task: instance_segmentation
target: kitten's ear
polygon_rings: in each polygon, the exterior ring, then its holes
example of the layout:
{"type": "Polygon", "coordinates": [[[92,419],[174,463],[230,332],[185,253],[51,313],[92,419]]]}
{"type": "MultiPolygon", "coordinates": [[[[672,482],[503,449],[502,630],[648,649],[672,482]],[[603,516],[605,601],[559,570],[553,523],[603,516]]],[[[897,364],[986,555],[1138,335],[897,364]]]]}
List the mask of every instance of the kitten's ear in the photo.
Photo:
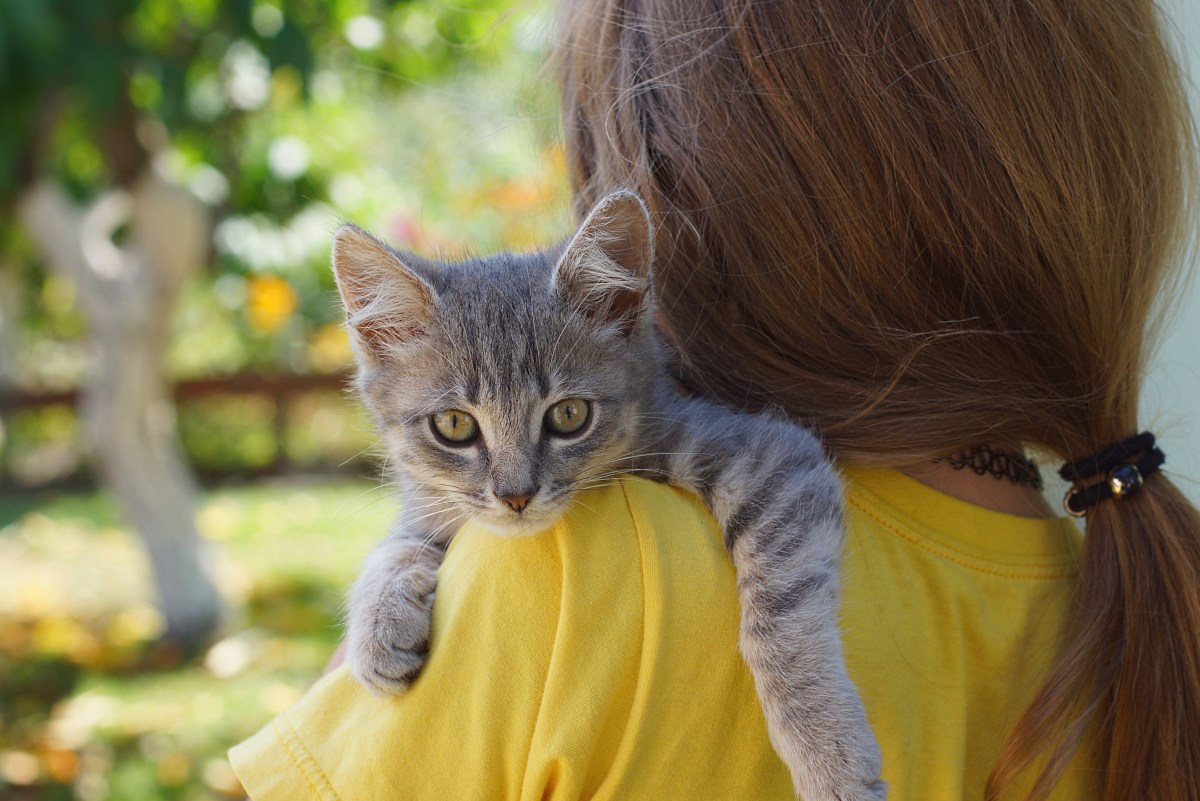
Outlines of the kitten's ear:
{"type": "Polygon", "coordinates": [[[566,247],[554,270],[554,286],[571,300],[581,311],[598,321],[617,324],[625,334],[630,333],[649,306],[651,285],[650,272],[653,259],[653,232],[647,208],[637,195],[627,190],[617,190],[599,201],[566,247]]]}
{"type": "Polygon", "coordinates": [[[399,255],[361,229],[349,224],[343,224],[335,231],[332,254],[333,270],[346,312],[348,323],[363,355],[378,359],[397,346],[403,345],[422,335],[432,321],[436,294],[433,288],[402,261],[399,255]]]}

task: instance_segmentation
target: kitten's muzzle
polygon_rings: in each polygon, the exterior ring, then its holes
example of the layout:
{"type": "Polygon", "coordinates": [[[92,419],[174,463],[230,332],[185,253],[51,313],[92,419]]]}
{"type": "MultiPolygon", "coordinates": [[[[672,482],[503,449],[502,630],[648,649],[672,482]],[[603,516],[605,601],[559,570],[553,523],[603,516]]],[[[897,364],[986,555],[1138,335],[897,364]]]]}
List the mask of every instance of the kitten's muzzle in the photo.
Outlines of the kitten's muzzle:
{"type": "Polygon", "coordinates": [[[501,494],[500,491],[496,491],[496,496],[503,504],[516,513],[522,513],[539,488],[535,487],[527,491],[515,494],[501,494]]]}

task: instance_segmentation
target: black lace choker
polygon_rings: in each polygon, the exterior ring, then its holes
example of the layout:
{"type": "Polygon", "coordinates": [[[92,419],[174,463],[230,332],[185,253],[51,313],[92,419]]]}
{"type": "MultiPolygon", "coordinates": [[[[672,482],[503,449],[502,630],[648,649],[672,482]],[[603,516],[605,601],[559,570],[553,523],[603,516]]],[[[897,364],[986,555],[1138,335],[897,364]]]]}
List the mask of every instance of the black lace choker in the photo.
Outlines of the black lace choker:
{"type": "Polygon", "coordinates": [[[1036,464],[1020,453],[997,450],[985,444],[974,448],[939,458],[934,461],[948,464],[958,470],[969,468],[979,475],[989,474],[998,479],[1006,479],[1015,484],[1030,486],[1040,491],[1043,486],[1041,474],[1036,464]]]}

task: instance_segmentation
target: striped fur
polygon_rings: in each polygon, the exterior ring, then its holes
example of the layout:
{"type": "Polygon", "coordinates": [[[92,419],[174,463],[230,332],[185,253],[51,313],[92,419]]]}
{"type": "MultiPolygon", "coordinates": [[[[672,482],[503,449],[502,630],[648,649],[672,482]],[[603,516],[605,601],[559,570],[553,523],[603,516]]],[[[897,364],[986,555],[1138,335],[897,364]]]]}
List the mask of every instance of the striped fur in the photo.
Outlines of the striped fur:
{"type": "Polygon", "coordinates": [[[344,225],[335,236],[334,265],[360,361],[359,389],[375,417],[402,497],[402,515],[366,564],[350,598],[348,618],[349,663],[357,679],[379,694],[403,692],[425,662],[436,575],[446,544],[461,521],[470,517],[502,534],[517,535],[539,530],[558,520],[578,493],[629,472],[687,488],[702,497],[720,525],[737,570],[741,617],[740,648],[755,680],[773,745],[791,772],[797,792],[808,801],[864,801],[885,798],[880,755],[859,698],[844,669],[837,623],[839,566],[843,540],[842,485],[816,438],[800,426],[767,414],[741,414],[679,391],[669,376],[668,355],[655,333],[650,273],[652,235],[644,205],[633,194],[619,191],[601,201],[568,245],[551,251],[520,256],[509,254],[451,264],[432,263],[390,250],[358,229],[344,225]],[[556,438],[542,424],[548,407],[567,397],[588,399],[592,415],[579,434],[556,438]],[[431,429],[430,415],[446,409],[462,409],[477,419],[481,436],[467,446],[445,444],[431,429]],[[514,494],[531,498],[518,512],[502,500],[514,494]]]}

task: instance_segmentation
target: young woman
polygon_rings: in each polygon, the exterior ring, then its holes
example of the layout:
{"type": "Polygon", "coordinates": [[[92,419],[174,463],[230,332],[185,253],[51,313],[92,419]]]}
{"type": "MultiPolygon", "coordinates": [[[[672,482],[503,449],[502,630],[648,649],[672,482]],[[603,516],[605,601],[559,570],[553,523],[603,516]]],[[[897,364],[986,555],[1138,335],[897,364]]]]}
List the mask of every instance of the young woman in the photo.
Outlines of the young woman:
{"type": "MultiPolygon", "coordinates": [[[[1178,279],[1187,182],[1192,178],[1192,130],[1151,0],[1010,0],[992,3],[711,0],[566,0],[559,34],[566,137],[579,209],[619,184],[637,189],[656,216],[663,324],[683,353],[685,380],[696,389],[743,408],[776,407],[817,428],[846,468],[849,538],[843,573],[843,628],[847,662],[880,741],[891,798],[1200,798],[1200,518],[1162,471],[1162,453],[1138,431],[1137,396],[1160,302],[1178,279]],[[1070,508],[1086,520],[1085,536],[1047,506],[1030,455],[1045,466],[1066,462],[1070,508]]],[[[335,671],[292,711],[234,752],[234,763],[255,798],[702,798],[790,798],[787,776],[772,753],[735,643],[736,597],[718,535],[694,498],[630,479],[545,536],[499,544],[476,531],[461,531],[442,571],[430,664],[407,697],[382,704],[335,671]]]]}

